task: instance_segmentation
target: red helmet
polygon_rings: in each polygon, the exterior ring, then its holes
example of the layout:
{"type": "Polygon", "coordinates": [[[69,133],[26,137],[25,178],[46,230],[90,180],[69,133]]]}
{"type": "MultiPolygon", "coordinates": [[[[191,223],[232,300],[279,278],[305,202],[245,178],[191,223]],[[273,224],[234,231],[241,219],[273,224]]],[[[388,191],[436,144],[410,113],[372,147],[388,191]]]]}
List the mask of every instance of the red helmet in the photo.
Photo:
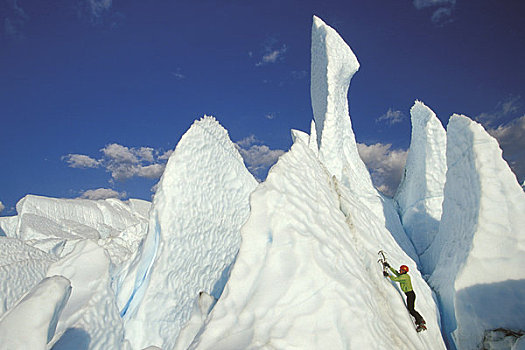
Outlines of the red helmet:
{"type": "Polygon", "coordinates": [[[400,271],[404,273],[407,273],[409,270],[408,266],[404,265],[401,265],[400,267],[400,271]]]}

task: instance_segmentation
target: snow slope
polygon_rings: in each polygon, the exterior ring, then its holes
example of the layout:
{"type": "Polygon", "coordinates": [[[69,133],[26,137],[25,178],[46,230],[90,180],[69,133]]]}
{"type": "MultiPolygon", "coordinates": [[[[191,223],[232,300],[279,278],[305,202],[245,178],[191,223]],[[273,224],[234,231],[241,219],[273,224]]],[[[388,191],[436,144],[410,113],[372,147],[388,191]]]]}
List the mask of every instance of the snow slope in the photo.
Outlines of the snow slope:
{"type": "Polygon", "coordinates": [[[135,349],[153,345],[168,349],[174,348],[180,330],[190,318],[194,304],[202,291],[219,298],[231,267],[240,245],[240,228],[249,215],[249,195],[258,184],[246,168],[239,153],[229,138],[226,130],[212,117],[205,117],[194,123],[181,139],[168,162],[153,201],[148,234],[137,261],[119,292],[119,301],[126,323],[126,334],[135,349]]]}
{"type": "Polygon", "coordinates": [[[59,316],[67,301],[71,291],[70,281],[62,276],[53,276],[44,279],[29,292],[12,308],[0,318],[0,349],[5,350],[42,350],[47,349],[47,344],[53,337],[59,316]]]}
{"type": "Polygon", "coordinates": [[[433,240],[438,231],[442,212],[443,190],[446,176],[446,133],[440,121],[436,116],[434,112],[420,101],[416,101],[411,110],[411,117],[412,127],[411,142],[403,178],[394,197],[397,204],[401,219],[407,234],[413,243],[418,255],[422,254],[428,247],[433,240]]]}
{"type": "Polygon", "coordinates": [[[447,162],[448,168],[444,192],[443,213],[438,235],[427,252],[427,260],[434,263],[435,270],[429,281],[439,294],[442,306],[444,330],[451,345],[453,341],[458,349],[474,349],[482,342],[484,331],[499,328],[525,330],[525,313],[517,310],[525,310],[525,215],[525,194],[502,156],[502,152],[496,140],[487,133],[481,125],[464,116],[452,115],[447,130],[447,162]]]}

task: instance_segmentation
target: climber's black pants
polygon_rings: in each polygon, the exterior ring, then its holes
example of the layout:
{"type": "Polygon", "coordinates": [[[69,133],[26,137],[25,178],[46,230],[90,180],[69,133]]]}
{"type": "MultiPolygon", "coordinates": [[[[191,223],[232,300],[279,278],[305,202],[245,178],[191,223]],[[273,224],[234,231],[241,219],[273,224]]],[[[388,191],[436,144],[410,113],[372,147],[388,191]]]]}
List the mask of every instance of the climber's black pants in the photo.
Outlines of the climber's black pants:
{"type": "Polygon", "coordinates": [[[418,325],[423,321],[423,317],[416,311],[414,307],[415,303],[416,296],[414,292],[410,291],[405,293],[407,297],[407,307],[409,311],[410,314],[415,318],[416,322],[418,325]]]}

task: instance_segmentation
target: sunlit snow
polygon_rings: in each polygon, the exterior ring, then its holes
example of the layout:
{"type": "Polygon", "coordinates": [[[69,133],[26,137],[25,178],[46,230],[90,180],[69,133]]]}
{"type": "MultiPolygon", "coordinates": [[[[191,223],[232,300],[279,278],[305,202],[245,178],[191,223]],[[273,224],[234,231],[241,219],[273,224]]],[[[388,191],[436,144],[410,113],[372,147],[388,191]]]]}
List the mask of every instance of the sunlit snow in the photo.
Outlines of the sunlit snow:
{"type": "Polygon", "coordinates": [[[464,116],[452,115],[446,133],[439,119],[421,100],[412,107],[412,139],[403,180],[394,199],[387,198],[376,189],[358,152],[347,97],[351,79],[360,67],[357,58],[343,38],[317,16],[312,25],[311,92],[313,115],[309,131],[291,130],[293,145],[270,170],[267,179],[259,184],[246,168],[227,131],[211,116],[196,121],[182,137],[169,159],[152,202],[141,201],[61,199],[29,195],[18,202],[16,216],[0,218],[0,349],[119,349],[123,350],[248,349],[525,349],[525,215],[525,193],[502,156],[498,143],[478,124],[464,116]],[[405,305],[405,296],[397,284],[384,277],[377,253],[384,249],[391,266],[408,265],[416,299],[416,308],[426,320],[428,330],[418,333],[405,305]]]}

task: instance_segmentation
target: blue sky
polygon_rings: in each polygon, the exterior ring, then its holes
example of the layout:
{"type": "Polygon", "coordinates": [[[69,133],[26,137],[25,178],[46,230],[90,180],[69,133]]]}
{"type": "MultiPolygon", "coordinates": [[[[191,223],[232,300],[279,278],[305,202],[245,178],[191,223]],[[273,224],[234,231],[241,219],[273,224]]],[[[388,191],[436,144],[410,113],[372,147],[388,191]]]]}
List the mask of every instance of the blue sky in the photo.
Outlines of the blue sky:
{"type": "Polygon", "coordinates": [[[74,1],[0,0],[0,200],[1,215],[15,215],[15,203],[28,193],[54,197],[102,198],[110,196],[150,199],[169,153],[192,122],[205,114],[215,116],[238,144],[248,166],[262,180],[266,170],[291,145],[290,128],[309,131],[312,114],[310,102],[310,42],[312,15],[317,15],[340,33],[358,57],[361,67],[352,80],[349,95],[350,110],[355,134],[377,184],[387,192],[395,190],[410,141],[409,109],[417,98],[433,109],[445,125],[452,113],[460,113],[480,121],[500,142],[521,183],[525,175],[525,69],[525,27],[523,23],[525,3],[521,1],[416,0],[261,1],[239,0],[209,1],[142,1],[82,0],[74,1]]]}

